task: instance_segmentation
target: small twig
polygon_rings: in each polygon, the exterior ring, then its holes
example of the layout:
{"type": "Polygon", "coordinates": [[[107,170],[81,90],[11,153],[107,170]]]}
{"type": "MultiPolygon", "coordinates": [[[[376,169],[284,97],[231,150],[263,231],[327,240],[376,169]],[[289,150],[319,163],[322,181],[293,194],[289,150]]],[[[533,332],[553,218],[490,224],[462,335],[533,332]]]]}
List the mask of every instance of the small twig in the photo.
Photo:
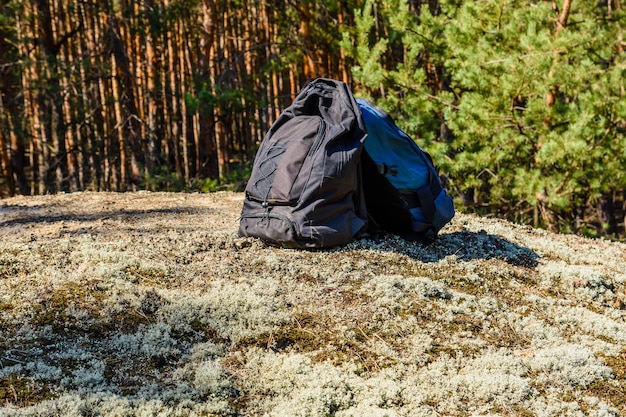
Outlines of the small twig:
{"type": "MultiPolygon", "coordinates": [[[[25,364],[26,362],[13,358],[6,356],[2,356],[0,359],[5,360],[16,363],[21,364],[25,364]]],[[[1,362],[0,364],[1,366],[1,362]]]]}
{"type": "Polygon", "coordinates": [[[460,107],[451,103],[445,101],[439,97],[434,95],[429,94],[425,94],[426,97],[438,102],[439,103],[447,107],[451,108],[455,110],[460,110],[460,107]]]}
{"type": "Polygon", "coordinates": [[[18,395],[16,390],[13,384],[10,385],[11,391],[12,393],[14,398],[14,402],[17,403],[18,401],[18,395]]]}

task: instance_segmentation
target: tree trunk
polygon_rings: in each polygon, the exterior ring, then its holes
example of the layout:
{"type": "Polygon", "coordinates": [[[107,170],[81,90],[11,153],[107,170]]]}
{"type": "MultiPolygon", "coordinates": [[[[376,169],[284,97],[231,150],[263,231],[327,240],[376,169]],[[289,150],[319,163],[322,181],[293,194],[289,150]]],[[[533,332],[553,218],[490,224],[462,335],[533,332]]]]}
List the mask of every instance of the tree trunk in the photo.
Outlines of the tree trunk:
{"type": "MultiPolygon", "coordinates": [[[[558,8],[555,2],[553,2],[553,7],[558,14],[556,25],[555,36],[556,38],[562,30],[566,28],[572,4],[572,0],[564,0],[563,6],[560,13],[558,13],[558,8]]],[[[558,90],[558,85],[553,84],[549,91],[546,93],[545,102],[548,107],[552,107],[555,103],[558,90]]],[[[553,54],[553,63],[548,75],[548,79],[553,79],[555,67],[558,65],[558,53],[556,50],[553,54]]]]}
{"type": "MultiPolygon", "coordinates": [[[[7,113],[3,104],[3,98],[4,92],[0,92],[0,171],[5,182],[6,191],[9,196],[14,196],[16,189],[11,160],[11,151],[9,147],[9,142],[5,137],[5,133],[10,131],[6,126],[7,121],[5,116],[7,113]]],[[[4,197],[3,185],[0,182],[0,198],[4,197]]]]}
{"type": "MultiPolygon", "coordinates": [[[[80,84],[75,77],[75,70],[63,68],[62,75],[59,80],[60,88],[59,94],[62,98],[61,111],[61,118],[62,127],[58,135],[63,135],[66,145],[67,165],[68,175],[67,179],[69,191],[78,191],[84,189],[81,172],[80,136],[76,121],[80,119],[79,111],[85,106],[80,102],[80,84]]],[[[74,38],[78,31],[73,27],[82,28],[82,22],[78,19],[73,19],[63,7],[64,1],[58,1],[54,6],[56,21],[57,33],[63,35],[57,46],[61,60],[66,65],[72,65],[76,62],[80,62],[80,58],[75,52],[75,46],[76,42],[74,38]]]]}
{"type": "MultiPolygon", "coordinates": [[[[215,84],[215,78],[217,59],[215,58],[216,50],[219,46],[220,38],[218,26],[219,22],[218,18],[223,14],[221,10],[217,10],[215,0],[206,0],[203,16],[203,29],[205,33],[201,40],[201,55],[200,59],[201,75],[204,82],[203,88],[213,89],[215,84]]],[[[217,157],[217,147],[216,138],[217,136],[215,118],[215,109],[211,106],[205,110],[206,114],[202,114],[198,121],[198,148],[200,173],[211,178],[217,178],[219,175],[219,165],[217,157]]]]}
{"type": "Polygon", "coordinates": [[[19,50],[7,41],[13,37],[8,31],[8,27],[1,25],[0,30],[0,148],[2,175],[5,179],[8,196],[14,196],[18,190],[23,195],[29,195],[29,188],[24,166],[25,154],[24,144],[18,135],[17,122],[20,117],[19,108],[20,94],[20,80],[14,60],[19,50]]]}
{"type": "Polygon", "coordinates": [[[111,52],[115,60],[116,76],[119,83],[119,88],[118,95],[114,96],[119,100],[122,132],[121,134],[127,142],[130,153],[130,165],[131,171],[127,177],[130,182],[128,185],[135,191],[141,176],[141,170],[145,165],[145,156],[142,144],[140,120],[138,114],[135,98],[134,78],[131,68],[129,59],[119,26],[117,17],[113,15],[108,18],[108,28],[111,45],[111,52]]]}
{"type": "Polygon", "coordinates": [[[157,160],[160,152],[159,137],[163,137],[163,109],[156,93],[159,89],[161,83],[160,79],[162,72],[162,65],[161,58],[156,50],[158,40],[153,38],[152,33],[146,35],[145,49],[146,47],[146,67],[145,76],[147,83],[144,87],[143,99],[138,102],[147,101],[147,106],[145,118],[147,123],[146,135],[147,137],[147,145],[145,161],[145,171],[151,175],[154,175],[157,164],[157,160]]]}
{"type": "Polygon", "coordinates": [[[602,234],[614,235],[617,231],[617,220],[614,211],[614,200],[612,194],[604,194],[599,200],[596,206],[596,210],[602,232],[602,234]]]}
{"type": "Polygon", "coordinates": [[[44,95],[40,96],[40,101],[43,113],[48,118],[45,126],[46,136],[50,138],[54,151],[47,160],[46,188],[48,192],[69,191],[69,174],[67,154],[63,110],[63,99],[61,92],[58,58],[60,44],[56,43],[50,6],[48,0],[37,0],[37,4],[39,24],[39,33],[45,59],[46,66],[43,70],[47,85],[44,95]]]}

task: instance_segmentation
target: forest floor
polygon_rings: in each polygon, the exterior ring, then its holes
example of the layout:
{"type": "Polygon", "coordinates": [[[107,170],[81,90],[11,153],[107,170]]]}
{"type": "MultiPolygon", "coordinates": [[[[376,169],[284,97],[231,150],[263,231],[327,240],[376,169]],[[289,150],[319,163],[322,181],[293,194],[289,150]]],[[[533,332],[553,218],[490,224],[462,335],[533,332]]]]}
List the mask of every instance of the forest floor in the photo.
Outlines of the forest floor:
{"type": "Polygon", "coordinates": [[[304,251],[268,247],[258,240],[236,236],[243,195],[239,193],[192,194],[144,193],[77,193],[0,200],[0,416],[475,416],[626,416],[626,244],[546,232],[497,220],[458,213],[432,246],[410,243],[393,236],[360,241],[332,250],[304,251]]]}

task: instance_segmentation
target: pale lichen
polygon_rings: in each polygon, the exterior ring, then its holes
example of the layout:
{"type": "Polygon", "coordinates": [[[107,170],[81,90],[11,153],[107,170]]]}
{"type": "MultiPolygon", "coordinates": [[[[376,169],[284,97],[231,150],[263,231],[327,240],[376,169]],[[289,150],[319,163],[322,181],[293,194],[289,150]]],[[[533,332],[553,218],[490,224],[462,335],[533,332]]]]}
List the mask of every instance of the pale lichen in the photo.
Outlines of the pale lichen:
{"type": "Polygon", "coordinates": [[[270,247],[257,240],[237,237],[237,221],[241,206],[241,194],[81,193],[5,200],[20,207],[6,213],[13,227],[0,226],[0,389],[0,416],[120,416],[143,415],[192,416],[433,416],[437,415],[614,416],[625,414],[626,367],[626,244],[547,233],[497,220],[458,214],[433,245],[425,246],[389,236],[359,240],[332,250],[300,251],[270,247]]]}

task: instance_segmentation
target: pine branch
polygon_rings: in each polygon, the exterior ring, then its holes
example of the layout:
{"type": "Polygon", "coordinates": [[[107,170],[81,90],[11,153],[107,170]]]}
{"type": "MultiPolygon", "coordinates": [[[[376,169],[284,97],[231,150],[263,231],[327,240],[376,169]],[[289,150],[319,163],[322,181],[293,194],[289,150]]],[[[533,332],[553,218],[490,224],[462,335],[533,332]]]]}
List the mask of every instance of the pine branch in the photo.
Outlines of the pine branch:
{"type": "MultiPolygon", "coordinates": [[[[560,31],[566,28],[568,19],[570,14],[572,0],[564,0],[563,7],[561,11],[557,20],[557,25],[555,35],[556,38],[559,35],[560,31]]],[[[547,92],[545,100],[547,106],[551,108],[554,104],[556,99],[556,94],[558,90],[558,86],[555,85],[547,92]]],[[[553,63],[552,67],[549,72],[548,77],[553,79],[554,72],[554,68],[557,63],[553,63]]],[[[557,56],[557,52],[555,50],[555,57],[557,56]]],[[[557,8],[554,10],[558,12],[557,8]]]]}
{"type": "Polygon", "coordinates": [[[572,0],[564,0],[564,2],[562,10],[558,19],[557,22],[556,34],[557,34],[563,29],[567,26],[567,23],[571,8],[572,0]]]}

